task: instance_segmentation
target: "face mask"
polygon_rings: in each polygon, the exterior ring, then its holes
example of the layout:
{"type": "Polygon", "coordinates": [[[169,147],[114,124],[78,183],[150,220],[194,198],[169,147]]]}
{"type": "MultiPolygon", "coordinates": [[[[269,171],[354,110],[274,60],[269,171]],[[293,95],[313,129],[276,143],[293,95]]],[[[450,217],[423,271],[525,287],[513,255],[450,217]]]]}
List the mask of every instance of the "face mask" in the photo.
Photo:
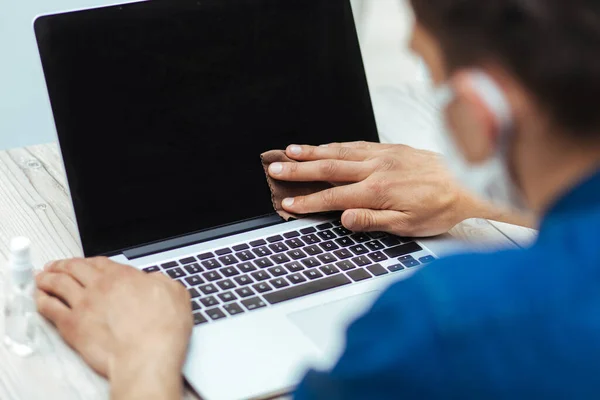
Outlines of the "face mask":
{"type": "MultiPolygon", "coordinates": [[[[511,178],[508,167],[508,142],[511,135],[512,125],[512,119],[509,106],[503,94],[493,81],[485,73],[475,72],[472,78],[474,86],[478,91],[481,99],[494,113],[499,122],[500,130],[498,147],[494,155],[484,162],[476,165],[469,163],[458,148],[447,128],[443,138],[444,153],[449,170],[458,180],[464,186],[479,197],[492,202],[499,206],[512,208],[523,211],[527,209],[523,197],[511,178]]],[[[435,90],[436,102],[440,110],[444,110],[455,98],[455,94],[450,86],[445,85],[435,90]]]]}

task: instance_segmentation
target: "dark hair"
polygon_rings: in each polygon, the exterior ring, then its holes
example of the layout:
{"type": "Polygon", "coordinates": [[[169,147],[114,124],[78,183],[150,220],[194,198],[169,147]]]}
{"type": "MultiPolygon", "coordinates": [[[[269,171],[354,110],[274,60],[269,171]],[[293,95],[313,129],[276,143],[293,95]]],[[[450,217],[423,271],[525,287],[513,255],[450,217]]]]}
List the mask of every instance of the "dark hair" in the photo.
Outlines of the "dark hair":
{"type": "Polygon", "coordinates": [[[475,67],[491,62],[498,63],[513,75],[536,97],[539,104],[550,115],[554,122],[565,128],[578,133],[580,137],[600,138],[600,0],[411,0],[418,21],[439,40],[449,71],[465,67],[475,67]]]}

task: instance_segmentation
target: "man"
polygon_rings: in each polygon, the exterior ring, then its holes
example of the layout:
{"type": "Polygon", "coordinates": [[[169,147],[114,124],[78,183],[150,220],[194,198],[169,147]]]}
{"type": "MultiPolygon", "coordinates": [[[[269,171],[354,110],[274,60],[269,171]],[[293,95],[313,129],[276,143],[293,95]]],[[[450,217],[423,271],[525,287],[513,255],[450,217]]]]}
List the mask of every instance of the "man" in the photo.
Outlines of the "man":
{"type": "MultiPolygon", "coordinates": [[[[426,61],[438,86],[448,81],[455,95],[446,111],[451,138],[465,159],[476,168],[499,159],[507,186],[541,219],[540,240],[530,249],[458,256],[440,261],[390,288],[367,313],[349,328],[345,352],[332,371],[307,373],[296,394],[298,399],[493,398],[599,398],[600,382],[595,375],[600,366],[600,117],[596,106],[600,93],[600,7],[595,0],[549,0],[412,0],[417,19],[412,46],[426,61]]],[[[38,276],[40,312],[57,325],[64,338],[98,371],[110,379],[113,398],[178,398],[180,373],[191,328],[189,301],[184,289],[162,277],[149,276],[103,259],[56,261],[38,276]]],[[[490,213],[489,207],[447,184],[451,197],[424,184],[408,198],[398,188],[402,178],[409,184],[443,172],[439,170],[405,168],[407,162],[431,155],[399,147],[360,143],[331,145],[327,147],[290,146],[288,156],[308,162],[297,165],[282,164],[271,166],[270,174],[277,179],[334,181],[347,184],[318,195],[287,200],[286,209],[299,213],[344,208],[343,224],[354,230],[387,230],[398,234],[437,234],[465,217],[490,213]]]]}

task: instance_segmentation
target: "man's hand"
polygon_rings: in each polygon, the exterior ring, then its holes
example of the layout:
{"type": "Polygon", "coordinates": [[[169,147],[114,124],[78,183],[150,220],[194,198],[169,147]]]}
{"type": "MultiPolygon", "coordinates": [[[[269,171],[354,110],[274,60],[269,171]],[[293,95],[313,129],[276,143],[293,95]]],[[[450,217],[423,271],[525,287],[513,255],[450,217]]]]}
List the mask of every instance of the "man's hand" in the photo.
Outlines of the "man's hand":
{"type": "Polygon", "coordinates": [[[68,344],[81,354],[85,361],[100,374],[109,378],[113,398],[144,397],[146,393],[154,398],[161,398],[160,394],[180,396],[181,386],[181,371],[193,325],[189,295],[183,286],[161,274],[148,275],[131,267],[115,263],[105,258],[60,260],[50,264],[36,278],[39,291],[37,302],[39,312],[53,323],[68,344]]]}
{"type": "Polygon", "coordinates": [[[417,150],[407,146],[360,142],[348,143],[335,143],[320,147],[292,145],[287,148],[286,153],[289,157],[302,163],[275,163],[270,166],[269,173],[271,177],[278,180],[307,182],[322,181],[334,183],[336,187],[312,195],[284,200],[282,205],[287,211],[298,214],[345,210],[342,219],[344,226],[355,231],[384,231],[404,236],[425,237],[444,233],[466,219],[477,217],[492,218],[489,206],[474,198],[456,183],[444,166],[440,155],[427,151],[417,150]]]}

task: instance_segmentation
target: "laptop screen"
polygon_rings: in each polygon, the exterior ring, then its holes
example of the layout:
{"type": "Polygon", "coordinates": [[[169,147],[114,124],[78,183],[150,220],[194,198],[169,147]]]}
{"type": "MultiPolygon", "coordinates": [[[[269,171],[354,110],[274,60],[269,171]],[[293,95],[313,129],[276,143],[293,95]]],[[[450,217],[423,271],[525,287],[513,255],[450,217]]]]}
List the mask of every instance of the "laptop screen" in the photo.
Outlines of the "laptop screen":
{"type": "Polygon", "coordinates": [[[112,254],[119,250],[274,213],[259,154],[294,143],[307,144],[361,140],[377,141],[377,133],[349,0],[157,0],[42,17],[35,22],[37,40],[85,255],[112,254]]]}

